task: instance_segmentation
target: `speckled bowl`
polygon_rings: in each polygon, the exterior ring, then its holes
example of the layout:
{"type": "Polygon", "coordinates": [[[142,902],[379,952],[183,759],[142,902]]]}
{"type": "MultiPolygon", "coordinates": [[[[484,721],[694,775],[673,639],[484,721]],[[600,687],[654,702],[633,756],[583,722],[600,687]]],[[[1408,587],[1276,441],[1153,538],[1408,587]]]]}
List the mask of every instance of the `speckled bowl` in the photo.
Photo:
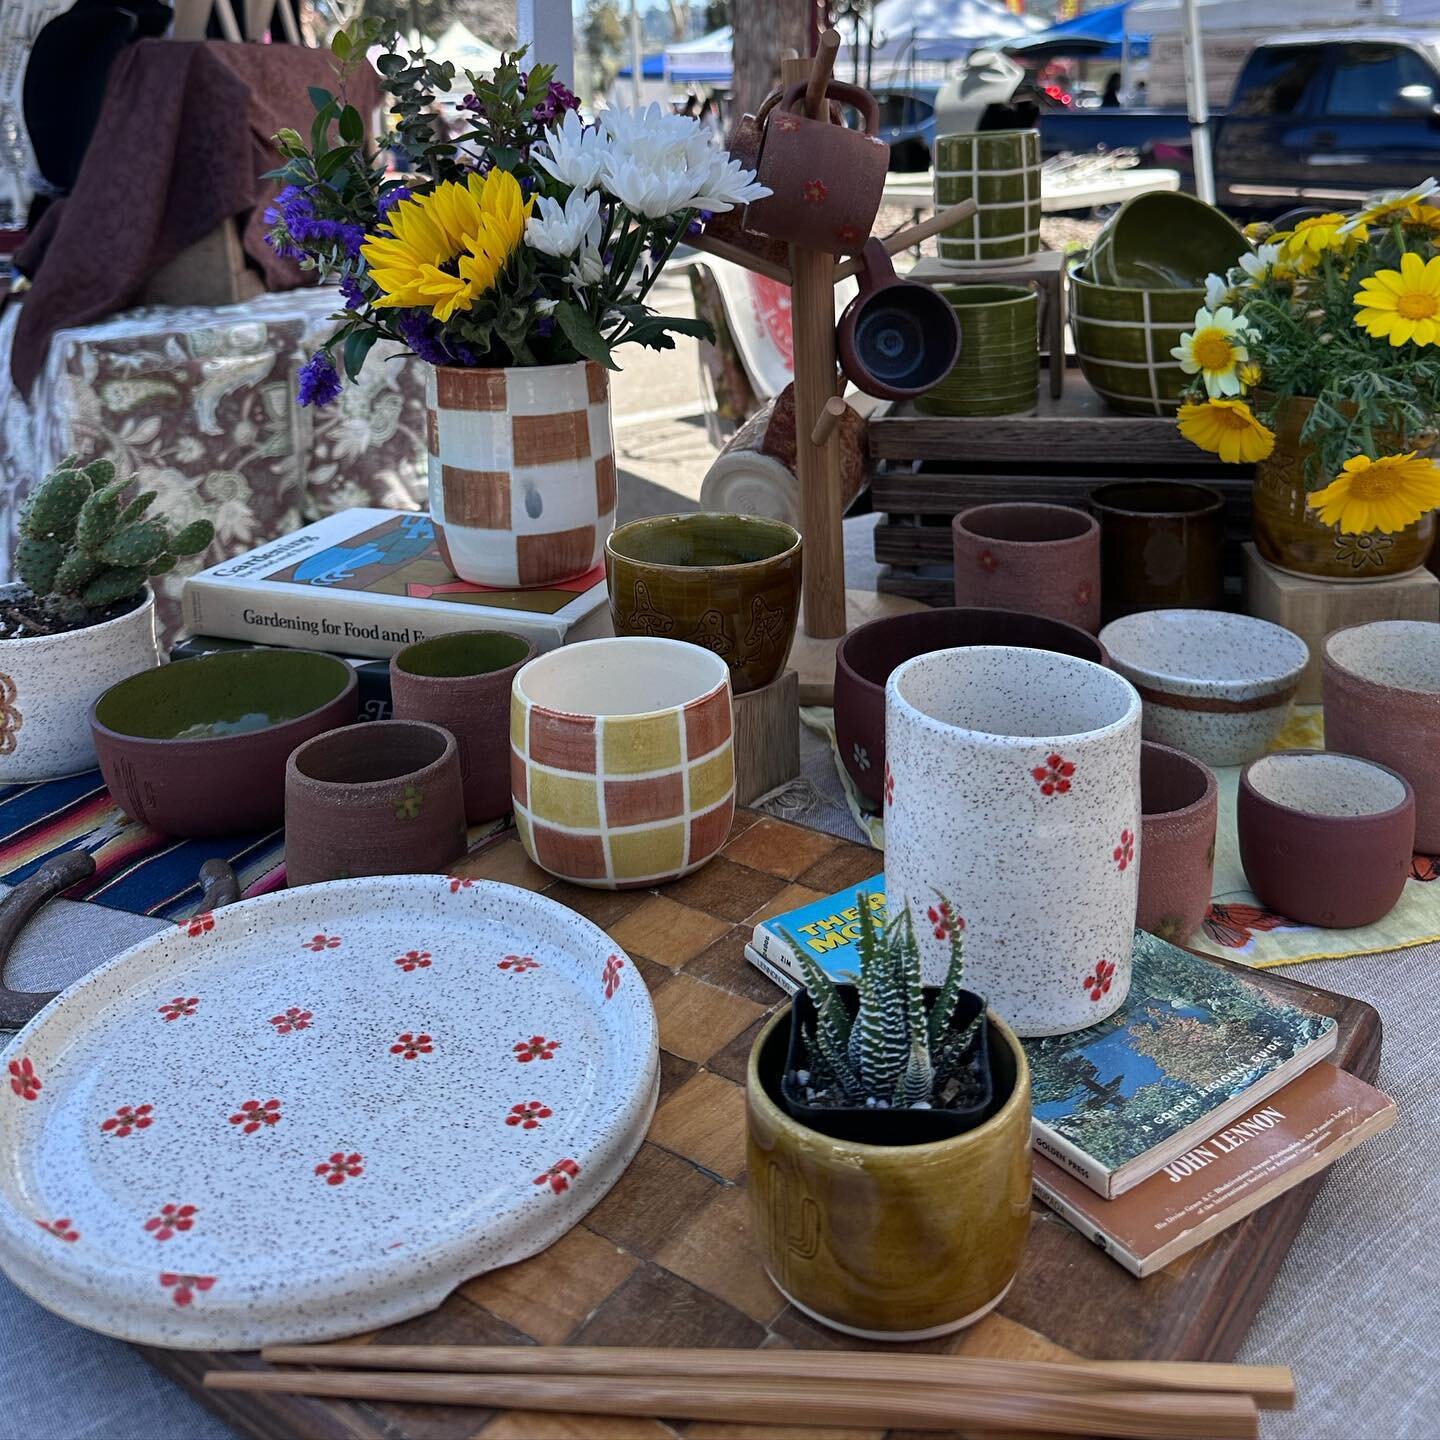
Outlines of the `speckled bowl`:
{"type": "Polygon", "coordinates": [[[1178,749],[1148,741],[1141,748],[1141,822],[1140,877],[1136,926],[1175,944],[1184,944],[1204,921],[1212,893],[1218,813],[1218,784],[1209,767],[1178,749]]]}
{"type": "Polygon", "coordinates": [[[1440,854],[1440,769],[1434,758],[1440,747],[1440,625],[1431,621],[1377,621],[1341,629],[1328,634],[1322,645],[1322,684],[1327,748],[1362,757],[1393,768],[1411,784],[1416,796],[1416,849],[1425,854],[1440,854]]]}
{"type": "Polygon", "coordinates": [[[1135,613],[1103,627],[1099,637],[1110,652],[1113,667],[1132,681],[1144,701],[1143,733],[1146,739],[1173,746],[1211,766],[1239,765],[1262,755],[1284,724],[1310,652],[1302,639],[1278,625],[1248,616],[1208,610],[1174,609],[1135,613]]]}
{"type": "Polygon", "coordinates": [[[1392,910],[1402,894],[1414,851],[1415,795],[1407,781],[1395,771],[1359,757],[1327,751],[1284,751],[1252,761],[1241,774],[1237,804],[1237,822],[1241,858],[1250,887],[1265,907],[1301,923],[1337,929],[1352,929],[1376,923],[1392,910]]]}

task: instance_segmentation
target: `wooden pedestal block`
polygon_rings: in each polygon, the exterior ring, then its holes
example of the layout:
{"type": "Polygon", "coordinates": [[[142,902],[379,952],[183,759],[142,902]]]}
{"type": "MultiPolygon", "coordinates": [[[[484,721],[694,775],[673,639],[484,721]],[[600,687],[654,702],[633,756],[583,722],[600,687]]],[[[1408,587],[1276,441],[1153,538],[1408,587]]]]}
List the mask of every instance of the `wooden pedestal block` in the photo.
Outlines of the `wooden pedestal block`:
{"type": "Polygon", "coordinates": [[[799,678],[794,670],[787,670],[766,687],[733,698],[736,806],[745,806],[798,776],[800,769],[799,738],[799,678]]]}
{"type": "Polygon", "coordinates": [[[1398,619],[1440,621],[1440,579],[1425,569],[1394,580],[1355,584],[1307,580],[1276,570],[1260,557],[1253,542],[1245,545],[1246,610],[1252,615],[1278,624],[1298,635],[1310,648],[1310,661],[1302,675],[1295,701],[1300,704],[1321,704],[1321,643],[1327,634],[1342,627],[1378,620],[1398,619]]]}

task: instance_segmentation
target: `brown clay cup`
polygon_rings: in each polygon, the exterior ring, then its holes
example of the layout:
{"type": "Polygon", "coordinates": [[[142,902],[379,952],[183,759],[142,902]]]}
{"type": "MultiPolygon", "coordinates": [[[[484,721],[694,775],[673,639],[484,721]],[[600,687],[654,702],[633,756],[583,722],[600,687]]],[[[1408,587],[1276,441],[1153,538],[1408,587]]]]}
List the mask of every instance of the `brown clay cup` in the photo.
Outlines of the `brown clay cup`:
{"type": "Polygon", "coordinates": [[[288,758],[285,793],[286,863],[289,887],[376,874],[436,873],[464,855],[467,841],[459,752],[454,736],[439,726],[411,719],[370,722],[327,732],[298,747],[288,758]]]}
{"type": "Polygon", "coordinates": [[[1092,516],[1068,506],[1025,502],[990,504],[963,510],[952,521],[955,602],[957,606],[988,606],[1043,615],[1096,633],[1101,616],[1100,526],[1092,516]]]}
{"type": "Polygon", "coordinates": [[[1393,909],[1403,890],[1413,858],[1416,809],[1414,791],[1401,774],[1366,759],[1330,751],[1275,752],[1250,762],[1241,773],[1237,804],[1237,822],[1241,859],[1249,885],[1264,906],[1299,923],[1335,929],[1353,929],[1376,923],[1393,909]]]}
{"type": "Polygon", "coordinates": [[[925,653],[965,646],[1006,646],[1053,651],[1109,666],[1108,652],[1095,636],[1071,624],[1036,615],[997,609],[969,608],[941,608],[880,618],[857,628],[842,639],[836,650],[834,709],[837,741],[842,762],[863,799],[877,811],[882,806],[886,755],[885,734],[885,685],[892,671],[902,663],[925,653]]]}
{"type": "Polygon", "coordinates": [[[1214,774],[1207,765],[1172,747],[1146,741],[1141,748],[1141,838],[1137,927],[1179,946],[1185,944],[1204,921],[1212,894],[1218,812],[1218,785],[1214,774]]]}
{"type": "Polygon", "coordinates": [[[467,820],[471,825],[494,819],[510,811],[509,710],[511,685],[518,669],[536,654],[534,645],[525,638],[505,632],[471,631],[440,636],[409,646],[391,658],[390,672],[394,718],[425,721],[444,727],[454,736],[458,748],[467,820]]]}
{"type": "Polygon", "coordinates": [[[1322,686],[1326,748],[1372,760],[1403,775],[1415,791],[1416,802],[1416,850],[1427,855],[1440,854],[1440,767],[1434,759],[1440,748],[1440,622],[1395,620],[1370,622],[1330,632],[1322,644],[1322,686]]]}
{"type": "Polygon", "coordinates": [[[1137,611],[1162,608],[1223,609],[1224,496],[1205,486],[1177,481],[1114,482],[1097,488],[1090,493],[1090,508],[1100,523],[1103,617],[1106,622],[1137,611]]]}
{"type": "Polygon", "coordinates": [[[773,193],[747,205],[745,229],[795,245],[838,255],[856,253],[866,241],[882,200],[890,156],[889,146],[879,134],[878,106],[870,92],[858,86],[832,80],[826,87],[826,100],[838,100],[858,110],[864,127],[858,130],[834,123],[827,105],[824,118],[811,118],[804,113],[805,83],[789,85],[777,100],[771,96],[757,117],[764,125],[756,176],[773,193]]]}

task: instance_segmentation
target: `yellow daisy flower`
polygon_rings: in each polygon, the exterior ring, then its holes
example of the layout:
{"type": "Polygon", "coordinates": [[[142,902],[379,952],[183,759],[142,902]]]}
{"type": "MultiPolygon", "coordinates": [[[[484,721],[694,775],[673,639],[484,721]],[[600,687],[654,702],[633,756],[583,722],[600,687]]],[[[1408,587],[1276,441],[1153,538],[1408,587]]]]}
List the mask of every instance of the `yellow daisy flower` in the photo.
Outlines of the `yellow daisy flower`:
{"type": "Polygon", "coordinates": [[[1257,419],[1247,404],[1239,399],[1212,398],[1203,403],[1186,403],[1181,406],[1178,415],[1178,426],[1182,435],[1201,449],[1217,454],[1226,463],[1252,463],[1270,456],[1275,444],[1275,435],[1257,419]]]}
{"type": "Polygon", "coordinates": [[[1440,231],[1440,207],[1427,203],[1419,203],[1409,207],[1402,218],[1403,226],[1435,232],[1440,231]]]}
{"type": "Polygon", "coordinates": [[[1248,360],[1240,366],[1238,372],[1240,382],[1243,387],[1248,390],[1261,383],[1263,376],[1262,366],[1257,362],[1248,360]]]}
{"type": "Polygon", "coordinates": [[[1221,306],[1213,311],[1203,307],[1197,311],[1194,331],[1181,334],[1180,343],[1170,351],[1185,374],[1201,376],[1208,394],[1213,397],[1238,395],[1242,389],[1237,367],[1249,358],[1246,346],[1249,329],[1244,317],[1237,317],[1229,306],[1221,306]]]}
{"type": "Polygon", "coordinates": [[[1344,463],[1343,470],[1328,486],[1309,495],[1307,502],[1324,525],[1337,525],[1341,533],[1358,534],[1372,532],[1395,533],[1405,529],[1440,504],[1440,466],[1412,451],[1402,455],[1383,456],[1373,460],[1361,454],[1344,463]]]}
{"type": "Polygon", "coordinates": [[[1355,323],[1374,338],[1388,338],[1391,346],[1396,347],[1412,340],[1419,345],[1431,345],[1440,339],[1440,255],[1424,262],[1414,251],[1401,256],[1400,270],[1381,270],[1365,279],[1352,301],[1357,308],[1355,323]]]}
{"type": "Polygon", "coordinates": [[[1369,224],[1386,224],[1395,219],[1402,217],[1415,207],[1424,203],[1440,186],[1433,177],[1408,190],[1383,193],[1374,197],[1341,227],[1341,233],[1347,236],[1369,224]]]}
{"type": "Polygon", "coordinates": [[[1351,245],[1367,238],[1367,230],[1363,224],[1352,230],[1346,230],[1348,217],[1336,212],[1301,219],[1284,238],[1285,255],[1305,271],[1313,270],[1326,251],[1343,252],[1351,245]]]}

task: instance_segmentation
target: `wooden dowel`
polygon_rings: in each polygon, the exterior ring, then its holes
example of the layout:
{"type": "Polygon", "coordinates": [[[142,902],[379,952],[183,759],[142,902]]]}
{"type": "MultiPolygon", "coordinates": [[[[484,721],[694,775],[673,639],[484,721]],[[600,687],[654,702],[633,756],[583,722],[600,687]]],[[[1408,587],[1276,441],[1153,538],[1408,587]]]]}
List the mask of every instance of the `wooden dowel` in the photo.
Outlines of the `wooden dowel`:
{"type": "Polygon", "coordinates": [[[513,1346],[339,1344],[265,1347],[261,1356],[273,1364],[303,1364],[403,1371],[498,1372],[550,1375],[782,1377],[818,1380],[879,1378],[962,1386],[1046,1390],[1112,1390],[1231,1393],[1249,1395],[1261,1409],[1293,1409],[1295,1384],[1289,1367],[1193,1362],[1024,1361],[939,1355],[710,1349],[513,1346]]]}
{"type": "MultiPolygon", "coordinates": [[[[970,217],[977,209],[974,199],[967,199],[934,214],[925,220],[899,230],[881,242],[888,255],[894,255],[970,217]]],[[[834,278],[838,281],[858,273],[861,266],[857,257],[841,263],[836,269],[834,278]]]]}
{"type": "Polygon", "coordinates": [[[342,1371],[223,1371],[206,1373],[206,1388],[581,1413],[782,1424],[891,1427],[928,1430],[995,1429],[1016,1433],[1116,1437],[1123,1440],[1175,1437],[1179,1440],[1258,1440],[1258,1410],[1249,1396],[1207,1393],[1113,1392],[1055,1394],[995,1391],[936,1385],[914,1386],[898,1381],[695,1377],[657,1378],[431,1374],[342,1371]]]}
{"type": "Polygon", "coordinates": [[[793,285],[793,275],[788,268],[756,256],[738,246],[700,233],[687,239],[685,243],[700,251],[731,262],[751,271],[788,286],[793,285]]]}
{"type": "Polygon", "coordinates": [[[826,445],[846,411],[846,402],[839,396],[831,396],[826,402],[811,432],[811,443],[818,447],[826,445]]]}
{"type": "Polygon", "coordinates": [[[833,28],[828,28],[821,36],[813,61],[805,95],[806,114],[813,119],[824,115],[826,87],[832,75],[840,43],[840,34],[833,28]]]}

